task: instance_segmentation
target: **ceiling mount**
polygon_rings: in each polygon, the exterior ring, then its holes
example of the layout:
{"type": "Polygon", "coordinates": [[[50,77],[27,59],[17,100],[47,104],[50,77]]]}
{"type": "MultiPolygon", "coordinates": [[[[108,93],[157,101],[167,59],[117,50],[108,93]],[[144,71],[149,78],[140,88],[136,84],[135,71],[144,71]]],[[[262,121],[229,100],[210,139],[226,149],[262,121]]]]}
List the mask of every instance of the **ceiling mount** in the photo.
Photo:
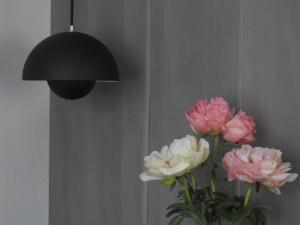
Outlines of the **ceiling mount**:
{"type": "Polygon", "coordinates": [[[25,63],[23,70],[23,80],[46,80],[51,90],[60,97],[67,99],[76,99],[86,96],[93,88],[96,81],[110,82],[119,81],[119,74],[117,65],[113,56],[106,46],[94,37],[83,33],[74,31],[73,17],[74,13],[74,0],[71,0],[70,12],[70,31],[55,34],[41,41],[32,51],[29,55],[25,63]]]}

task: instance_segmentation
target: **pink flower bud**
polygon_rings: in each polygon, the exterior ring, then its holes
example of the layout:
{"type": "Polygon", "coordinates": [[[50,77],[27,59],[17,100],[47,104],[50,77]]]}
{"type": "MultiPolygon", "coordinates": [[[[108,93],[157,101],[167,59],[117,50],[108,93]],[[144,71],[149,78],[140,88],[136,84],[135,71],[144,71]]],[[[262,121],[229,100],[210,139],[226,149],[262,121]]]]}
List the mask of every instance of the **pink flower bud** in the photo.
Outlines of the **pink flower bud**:
{"type": "Polygon", "coordinates": [[[224,125],[228,120],[232,118],[232,113],[227,102],[223,98],[219,97],[215,97],[210,100],[210,103],[207,102],[207,100],[200,100],[187,112],[186,116],[192,128],[197,132],[202,133],[206,133],[215,132],[220,133],[224,129],[224,125]]]}
{"type": "Polygon", "coordinates": [[[256,131],[255,127],[256,127],[253,117],[249,116],[248,117],[245,113],[241,111],[235,115],[231,120],[226,123],[224,127],[223,134],[224,139],[232,143],[249,143],[255,140],[255,135],[256,131]]]}

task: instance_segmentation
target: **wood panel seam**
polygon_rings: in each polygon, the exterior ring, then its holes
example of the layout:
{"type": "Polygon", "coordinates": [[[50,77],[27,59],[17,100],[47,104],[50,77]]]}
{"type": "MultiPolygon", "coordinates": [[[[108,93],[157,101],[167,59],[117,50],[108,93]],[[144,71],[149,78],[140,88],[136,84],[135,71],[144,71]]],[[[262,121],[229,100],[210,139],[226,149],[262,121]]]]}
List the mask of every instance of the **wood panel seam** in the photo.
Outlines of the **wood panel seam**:
{"type": "MultiPolygon", "coordinates": [[[[245,69],[245,54],[244,37],[245,33],[244,14],[244,0],[240,0],[239,7],[239,13],[238,20],[239,18],[238,37],[238,52],[239,50],[238,57],[238,72],[237,77],[236,92],[237,104],[237,108],[242,109],[243,109],[244,104],[243,103],[243,84],[245,69]]],[[[241,183],[237,181],[236,186],[236,194],[241,197],[241,183]]]]}
{"type": "MultiPolygon", "coordinates": [[[[148,155],[150,150],[149,151],[150,145],[150,89],[151,67],[151,38],[152,10],[152,0],[145,0],[147,1],[146,8],[146,42],[145,40],[146,48],[146,58],[145,56],[146,62],[146,89],[147,87],[146,94],[147,94],[146,99],[146,108],[147,106],[146,113],[147,113],[146,118],[147,119],[145,129],[145,143],[146,141],[145,147],[146,147],[145,151],[145,155],[148,155]]],[[[148,225],[149,218],[149,182],[148,182],[143,186],[145,187],[144,192],[144,210],[143,223],[144,225],[148,225]]]]}
{"type": "Polygon", "coordinates": [[[237,100],[237,107],[239,108],[243,108],[243,95],[242,97],[243,90],[242,92],[243,86],[243,82],[245,70],[245,52],[244,37],[245,33],[244,14],[244,0],[240,0],[239,13],[239,25],[238,30],[239,36],[238,34],[239,41],[238,39],[239,57],[238,67],[237,84],[237,94],[236,92],[237,100]]]}

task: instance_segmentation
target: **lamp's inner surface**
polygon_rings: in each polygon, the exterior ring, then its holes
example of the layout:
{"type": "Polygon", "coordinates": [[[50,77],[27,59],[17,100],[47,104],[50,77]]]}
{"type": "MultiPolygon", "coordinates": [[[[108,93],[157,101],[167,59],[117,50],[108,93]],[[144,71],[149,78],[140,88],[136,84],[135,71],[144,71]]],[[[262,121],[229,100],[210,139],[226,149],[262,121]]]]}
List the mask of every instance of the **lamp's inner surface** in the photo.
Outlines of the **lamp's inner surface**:
{"type": "Polygon", "coordinates": [[[95,81],[91,81],[69,80],[48,80],[47,82],[50,89],[57,95],[61,97],[66,99],[73,100],[81,98],[88,94],[93,88],[96,82],[95,81]]]}

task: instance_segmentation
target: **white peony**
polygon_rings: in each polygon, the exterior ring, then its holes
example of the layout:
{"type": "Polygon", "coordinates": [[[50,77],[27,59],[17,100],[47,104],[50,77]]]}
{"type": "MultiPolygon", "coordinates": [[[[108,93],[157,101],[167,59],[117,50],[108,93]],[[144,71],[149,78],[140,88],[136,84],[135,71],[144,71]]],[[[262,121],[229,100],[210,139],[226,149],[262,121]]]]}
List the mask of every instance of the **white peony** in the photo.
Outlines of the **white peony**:
{"type": "Polygon", "coordinates": [[[153,151],[150,155],[145,157],[144,159],[147,170],[140,175],[140,178],[142,181],[159,180],[172,176],[179,176],[184,175],[187,171],[192,169],[205,162],[209,155],[209,143],[204,139],[200,139],[197,144],[197,139],[193,136],[188,135],[185,137],[180,139],[176,139],[171,143],[170,147],[166,146],[162,148],[161,152],[153,151]]]}

